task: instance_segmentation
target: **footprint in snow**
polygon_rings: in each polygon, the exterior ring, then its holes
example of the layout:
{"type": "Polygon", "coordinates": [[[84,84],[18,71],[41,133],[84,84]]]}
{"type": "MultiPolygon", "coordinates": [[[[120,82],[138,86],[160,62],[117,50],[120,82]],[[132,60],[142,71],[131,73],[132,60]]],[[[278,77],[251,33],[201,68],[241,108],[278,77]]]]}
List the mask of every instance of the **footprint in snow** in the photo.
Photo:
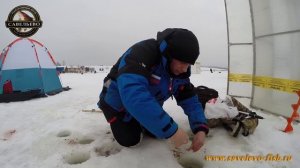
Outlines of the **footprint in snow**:
{"type": "Polygon", "coordinates": [[[80,139],[79,138],[78,143],[83,145],[87,144],[91,144],[94,140],[94,139],[88,137],[84,137],[80,139]]]}
{"type": "Polygon", "coordinates": [[[65,140],[67,144],[72,145],[79,144],[83,145],[90,144],[95,140],[93,139],[88,137],[76,138],[70,138],[69,136],[71,135],[71,131],[65,130],[64,131],[60,131],[57,135],[57,137],[61,138],[65,138],[64,140],[65,140]],[[69,138],[66,138],[67,136],[69,138]]]}
{"type": "Polygon", "coordinates": [[[72,152],[63,156],[63,160],[67,163],[72,165],[75,164],[80,164],[84,162],[85,162],[90,159],[90,152],[78,151],[72,151],[72,152]]]}
{"type": "Polygon", "coordinates": [[[61,131],[57,134],[57,137],[67,137],[71,135],[71,131],[65,130],[61,131]]]}
{"type": "Polygon", "coordinates": [[[122,149],[124,147],[120,146],[112,137],[111,142],[104,143],[103,145],[99,147],[95,147],[94,149],[95,153],[99,156],[103,156],[107,157],[111,155],[113,155],[119,153],[122,149]]]}

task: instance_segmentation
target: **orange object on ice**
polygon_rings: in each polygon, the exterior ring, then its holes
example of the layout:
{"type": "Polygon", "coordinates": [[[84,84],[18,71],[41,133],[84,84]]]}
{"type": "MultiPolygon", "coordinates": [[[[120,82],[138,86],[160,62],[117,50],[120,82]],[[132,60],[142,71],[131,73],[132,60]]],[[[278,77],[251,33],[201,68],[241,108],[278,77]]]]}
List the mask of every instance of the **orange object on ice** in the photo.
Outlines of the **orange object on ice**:
{"type": "Polygon", "coordinates": [[[285,127],[284,132],[292,132],[293,130],[292,124],[293,120],[297,119],[298,117],[299,119],[299,113],[297,112],[299,108],[300,104],[300,90],[295,93],[297,93],[299,98],[297,104],[292,104],[291,106],[293,110],[293,112],[290,118],[287,118],[287,123],[288,121],[286,128],[285,127]]]}
{"type": "Polygon", "coordinates": [[[293,119],[291,118],[287,118],[287,123],[288,121],[286,128],[285,127],[284,132],[289,133],[287,132],[292,132],[293,130],[292,123],[293,119]]]}

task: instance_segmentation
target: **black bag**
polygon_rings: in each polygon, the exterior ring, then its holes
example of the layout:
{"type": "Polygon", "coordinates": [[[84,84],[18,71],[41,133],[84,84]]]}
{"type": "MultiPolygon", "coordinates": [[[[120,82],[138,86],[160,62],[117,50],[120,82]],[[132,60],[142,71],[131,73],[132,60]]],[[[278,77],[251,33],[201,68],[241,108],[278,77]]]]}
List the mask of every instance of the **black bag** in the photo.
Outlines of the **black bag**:
{"type": "Polygon", "coordinates": [[[202,105],[203,109],[205,108],[205,104],[211,99],[216,98],[219,96],[217,91],[215,89],[209,88],[205,86],[201,86],[203,85],[196,87],[195,90],[199,100],[202,105]]]}

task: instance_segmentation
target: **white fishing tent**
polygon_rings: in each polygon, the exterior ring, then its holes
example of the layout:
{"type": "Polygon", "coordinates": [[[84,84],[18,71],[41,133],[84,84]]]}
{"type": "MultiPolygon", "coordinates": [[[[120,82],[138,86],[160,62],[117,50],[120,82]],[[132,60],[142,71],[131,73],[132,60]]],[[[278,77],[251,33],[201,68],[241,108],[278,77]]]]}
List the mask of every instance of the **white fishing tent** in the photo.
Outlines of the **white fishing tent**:
{"type": "Polygon", "coordinates": [[[291,115],[292,111],[291,105],[297,103],[298,97],[295,91],[300,91],[300,70],[299,66],[300,60],[300,0],[224,0],[226,8],[228,27],[229,72],[228,79],[228,94],[243,97],[251,97],[251,106],[270,112],[287,117],[291,115]]]}

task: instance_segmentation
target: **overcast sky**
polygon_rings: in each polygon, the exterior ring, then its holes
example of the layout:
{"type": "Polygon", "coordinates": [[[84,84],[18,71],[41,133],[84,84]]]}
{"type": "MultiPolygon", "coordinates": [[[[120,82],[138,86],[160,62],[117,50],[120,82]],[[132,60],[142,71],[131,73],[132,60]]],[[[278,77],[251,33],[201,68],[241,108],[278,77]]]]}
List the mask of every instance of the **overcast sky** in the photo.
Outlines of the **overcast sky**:
{"type": "Polygon", "coordinates": [[[60,62],[64,61],[70,65],[113,65],[121,55],[133,44],[139,41],[150,38],[155,38],[157,32],[169,27],[175,27],[186,28],[194,32],[198,38],[200,46],[200,54],[198,61],[205,66],[210,66],[227,67],[228,63],[227,52],[227,39],[224,0],[119,0],[55,0],[51,1],[47,0],[0,0],[0,48],[2,49],[16,38],[5,26],[5,22],[10,11],[15,7],[19,5],[28,5],[33,7],[38,11],[43,22],[43,26],[32,38],[44,44],[52,54],[56,60],[60,62]]]}

